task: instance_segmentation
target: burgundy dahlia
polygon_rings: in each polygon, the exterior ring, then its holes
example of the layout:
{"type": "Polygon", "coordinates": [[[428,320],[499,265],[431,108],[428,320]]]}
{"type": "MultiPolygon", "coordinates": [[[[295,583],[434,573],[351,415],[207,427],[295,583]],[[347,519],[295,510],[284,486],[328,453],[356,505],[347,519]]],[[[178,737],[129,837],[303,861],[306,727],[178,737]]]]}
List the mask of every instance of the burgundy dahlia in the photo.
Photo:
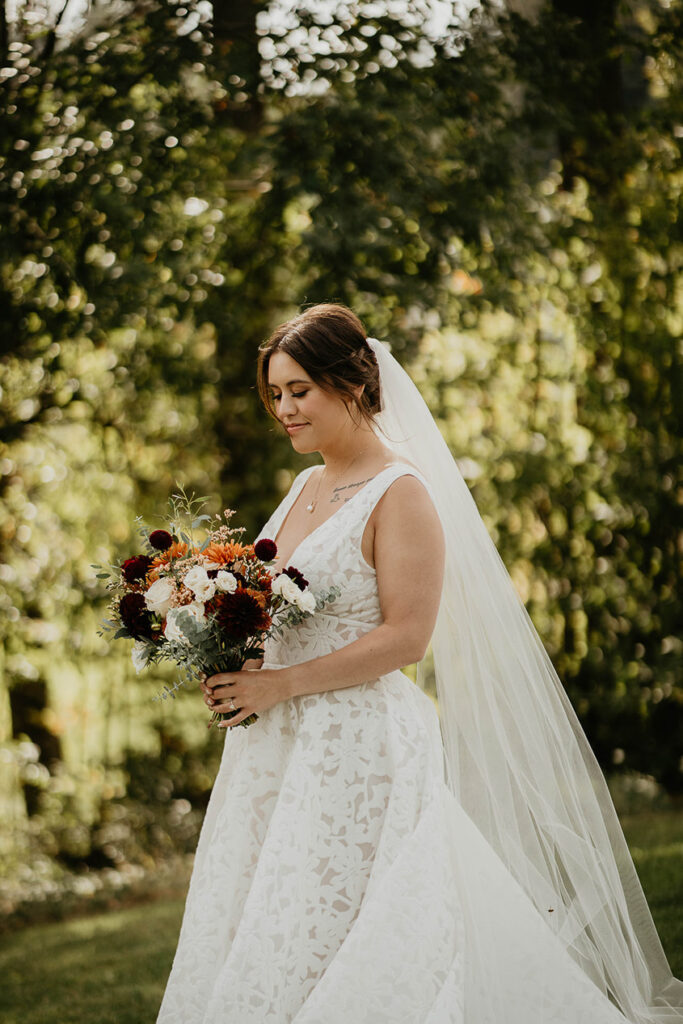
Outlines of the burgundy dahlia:
{"type": "Polygon", "coordinates": [[[293,566],[289,566],[283,570],[283,573],[291,578],[302,591],[309,585],[308,582],[300,571],[293,566]]]}
{"type": "Polygon", "coordinates": [[[124,625],[135,639],[152,639],[155,635],[150,613],[146,606],[144,597],[141,593],[133,592],[123,596],[119,603],[119,614],[124,625]]]}
{"type": "Polygon", "coordinates": [[[149,541],[152,547],[160,551],[164,551],[171,547],[173,543],[173,537],[168,531],[161,529],[153,531],[149,536],[149,541]]]}
{"type": "Polygon", "coordinates": [[[232,640],[236,642],[243,641],[254,634],[269,628],[272,622],[271,618],[264,606],[251,591],[238,587],[233,594],[222,594],[216,613],[216,620],[221,630],[232,640]]]}
{"type": "Polygon", "coordinates": [[[267,562],[273,560],[277,553],[277,546],[273,540],[267,538],[263,538],[254,544],[254,551],[257,557],[263,561],[267,562]]]}
{"type": "Polygon", "coordinates": [[[121,571],[124,578],[128,583],[133,584],[144,580],[152,564],[152,559],[146,555],[139,555],[130,558],[123,562],[121,566],[121,571]]]}

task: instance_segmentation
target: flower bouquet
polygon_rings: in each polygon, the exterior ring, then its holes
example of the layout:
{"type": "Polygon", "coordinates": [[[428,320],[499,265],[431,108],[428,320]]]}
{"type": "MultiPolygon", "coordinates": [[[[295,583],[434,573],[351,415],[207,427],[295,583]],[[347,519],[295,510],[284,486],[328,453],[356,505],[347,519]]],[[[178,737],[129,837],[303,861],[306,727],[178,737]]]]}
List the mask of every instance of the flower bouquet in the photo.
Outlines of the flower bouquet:
{"type": "MultiPolygon", "coordinates": [[[[139,516],[137,522],[145,551],[107,569],[95,564],[98,578],[107,579],[107,589],[111,592],[110,617],[103,621],[100,636],[134,639],[132,658],[136,671],[166,659],[176,663],[185,677],[167,687],[155,699],[175,698],[175,690],[189,681],[221,672],[239,671],[248,659],[262,658],[264,641],[305,619],[339,596],[338,586],[314,596],[301,572],[292,565],[276,573],[270,566],[278,551],[275,542],[264,538],[254,544],[243,544],[239,538],[245,529],[229,525],[235,511],[228,509],[215,518],[201,512],[206,498],[188,497],[181,486],[180,493],[172,496],[165,528],[147,530],[139,516]],[[196,540],[194,531],[203,528],[208,533],[201,544],[196,540]]],[[[208,725],[231,716],[215,712],[208,725]]],[[[239,723],[246,727],[259,717],[254,713],[239,723]]]]}

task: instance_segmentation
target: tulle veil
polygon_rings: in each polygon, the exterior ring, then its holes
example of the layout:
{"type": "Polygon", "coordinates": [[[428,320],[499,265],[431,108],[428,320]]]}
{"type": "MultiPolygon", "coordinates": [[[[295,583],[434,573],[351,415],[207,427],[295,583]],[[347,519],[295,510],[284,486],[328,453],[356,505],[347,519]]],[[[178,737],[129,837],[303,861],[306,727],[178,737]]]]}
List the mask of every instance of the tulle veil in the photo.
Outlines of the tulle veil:
{"type": "Polygon", "coordinates": [[[633,1024],[671,1024],[683,1022],[683,982],[673,978],[601,770],[546,651],[487,530],[460,470],[416,386],[383,342],[367,338],[379,365],[382,412],[374,418],[383,441],[420,470],[431,489],[447,538],[444,588],[432,645],[449,788],[580,967],[633,1024]]]}

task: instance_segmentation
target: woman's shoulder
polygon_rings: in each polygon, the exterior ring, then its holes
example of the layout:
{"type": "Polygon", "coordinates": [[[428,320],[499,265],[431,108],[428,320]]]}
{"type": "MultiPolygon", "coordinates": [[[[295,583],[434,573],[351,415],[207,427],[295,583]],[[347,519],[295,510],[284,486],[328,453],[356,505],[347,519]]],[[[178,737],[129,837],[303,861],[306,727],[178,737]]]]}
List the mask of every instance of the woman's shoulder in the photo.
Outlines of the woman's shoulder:
{"type": "Polygon", "coordinates": [[[377,537],[384,536],[399,544],[414,544],[417,537],[425,550],[433,546],[441,551],[444,541],[443,528],[430,485],[421,472],[413,463],[406,460],[396,463],[396,473],[387,473],[388,479],[372,510],[369,520],[373,545],[377,537]]]}
{"type": "Polygon", "coordinates": [[[391,462],[385,469],[387,478],[373,512],[373,518],[377,521],[385,515],[401,515],[409,511],[420,516],[429,516],[436,513],[434,497],[429,483],[420,469],[411,460],[402,459],[391,462]]]}
{"type": "Polygon", "coordinates": [[[412,491],[416,492],[420,490],[430,492],[430,486],[422,471],[416,464],[409,460],[403,458],[388,462],[381,472],[388,472],[389,481],[387,490],[397,488],[398,492],[403,491],[412,491]]]}

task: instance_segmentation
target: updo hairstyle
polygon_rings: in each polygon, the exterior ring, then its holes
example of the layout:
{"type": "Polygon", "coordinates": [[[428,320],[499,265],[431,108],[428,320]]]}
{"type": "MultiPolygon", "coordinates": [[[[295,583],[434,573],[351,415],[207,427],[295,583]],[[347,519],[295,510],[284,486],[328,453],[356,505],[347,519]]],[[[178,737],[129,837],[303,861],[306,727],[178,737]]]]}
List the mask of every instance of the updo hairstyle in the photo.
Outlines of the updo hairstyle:
{"type": "Polygon", "coordinates": [[[366,333],[360,320],[349,308],[340,304],[322,303],[310,307],[292,319],[278,326],[268,340],[260,345],[257,368],[257,384],[260,397],[270,415],[277,419],[268,382],[268,370],[270,358],[276,351],[284,352],[297,362],[319,387],[350,401],[349,410],[357,409],[361,419],[369,424],[375,414],[381,412],[379,370],[375,356],[366,339],[366,333]],[[358,399],[354,392],[360,385],[365,386],[358,399]]]}

